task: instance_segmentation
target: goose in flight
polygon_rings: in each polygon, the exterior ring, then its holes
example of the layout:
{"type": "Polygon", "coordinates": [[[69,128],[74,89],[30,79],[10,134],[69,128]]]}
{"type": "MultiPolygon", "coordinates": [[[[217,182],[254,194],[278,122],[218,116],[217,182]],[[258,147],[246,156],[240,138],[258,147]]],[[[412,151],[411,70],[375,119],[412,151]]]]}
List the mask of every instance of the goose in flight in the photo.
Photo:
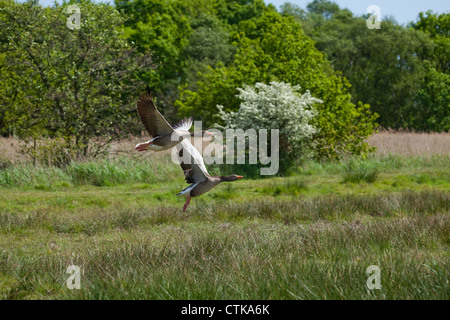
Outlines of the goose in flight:
{"type": "Polygon", "coordinates": [[[244,177],[238,175],[224,176],[210,176],[206,169],[202,156],[192,144],[186,139],[181,140],[181,150],[179,153],[179,157],[180,165],[184,173],[186,181],[191,184],[191,185],[179,193],[177,196],[183,196],[187,198],[183,210],[185,212],[192,198],[197,197],[209,191],[222,182],[235,181],[244,177]],[[190,161],[184,162],[184,151],[190,156],[190,161]]]}
{"type": "MultiPolygon", "coordinates": [[[[152,139],[146,142],[137,144],[135,150],[140,152],[148,150],[161,151],[169,149],[177,145],[184,138],[195,136],[194,132],[190,133],[189,130],[191,127],[193,122],[192,118],[182,120],[181,122],[172,127],[161,114],[157,109],[153,101],[151,93],[149,91],[141,94],[137,106],[138,114],[147,132],[148,132],[152,139]]],[[[202,131],[202,136],[211,137],[214,135],[207,131],[202,131]]]]}

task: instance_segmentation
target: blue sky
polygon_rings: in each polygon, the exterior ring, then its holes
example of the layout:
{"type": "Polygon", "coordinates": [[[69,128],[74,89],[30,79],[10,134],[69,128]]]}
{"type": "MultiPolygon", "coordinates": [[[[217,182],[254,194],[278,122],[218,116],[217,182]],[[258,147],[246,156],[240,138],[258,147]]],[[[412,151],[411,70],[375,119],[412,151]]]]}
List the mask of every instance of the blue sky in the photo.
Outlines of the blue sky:
{"type": "MultiPolygon", "coordinates": [[[[342,8],[347,8],[357,15],[365,14],[368,6],[372,5],[376,5],[380,7],[382,17],[392,16],[401,24],[405,24],[411,21],[415,21],[419,12],[430,10],[441,13],[450,11],[450,1],[446,0],[335,0],[334,2],[338,3],[342,8]]],[[[305,8],[307,3],[311,2],[311,0],[290,0],[290,2],[299,5],[300,7],[305,8]]],[[[278,6],[287,1],[285,0],[264,0],[268,3],[272,3],[278,6]]],[[[48,5],[52,4],[55,0],[39,0],[41,4],[48,5]]],[[[114,2],[114,0],[103,0],[103,2],[114,2]]]]}

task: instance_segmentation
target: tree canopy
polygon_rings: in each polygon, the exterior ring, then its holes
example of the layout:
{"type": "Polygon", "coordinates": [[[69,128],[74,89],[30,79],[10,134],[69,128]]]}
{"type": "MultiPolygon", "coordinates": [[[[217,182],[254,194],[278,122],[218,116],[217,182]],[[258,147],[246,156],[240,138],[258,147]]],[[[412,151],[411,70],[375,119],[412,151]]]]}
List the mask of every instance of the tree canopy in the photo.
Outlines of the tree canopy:
{"type": "Polygon", "coordinates": [[[379,122],[382,127],[403,128],[430,131],[448,131],[449,100],[444,91],[425,92],[444,83],[432,85],[423,81],[435,81],[444,79],[449,71],[450,44],[449,29],[450,14],[420,13],[417,21],[409,27],[401,26],[391,19],[386,19],[382,22],[381,29],[367,29],[366,24],[366,16],[359,17],[327,0],[314,0],[305,11],[293,4],[286,4],[281,8],[284,15],[293,17],[304,27],[305,33],[316,41],[316,48],[325,53],[335,70],[341,71],[352,85],[351,92],[353,102],[363,101],[370,104],[372,110],[380,115],[379,122]],[[436,77],[430,76],[430,67],[443,74],[436,77]],[[444,118],[443,122],[437,122],[432,119],[438,115],[444,118]],[[440,98],[426,99],[424,97],[438,94],[440,98]]]}
{"type": "Polygon", "coordinates": [[[325,103],[318,106],[318,115],[314,121],[319,131],[316,136],[318,153],[323,157],[334,158],[350,153],[364,153],[368,150],[364,140],[374,129],[376,116],[370,112],[369,106],[361,103],[357,105],[350,103],[349,83],[333,71],[323,54],[315,48],[314,42],[303,33],[301,26],[291,18],[282,16],[274,11],[268,11],[256,20],[240,22],[239,32],[235,34],[234,39],[237,50],[233,63],[228,66],[218,66],[203,75],[198,84],[200,89],[196,92],[184,89],[181,93],[181,98],[177,103],[181,115],[198,114],[210,126],[219,121],[217,105],[223,105],[226,111],[236,111],[240,104],[237,89],[245,84],[253,84],[257,82],[268,83],[272,81],[284,81],[294,86],[300,85],[302,91],[310,90],[311,94],[325,103]]]}
{"type": "Polygon", "coordinates": [[[450,127],[449,64],[450,51],[449,30],[450,13],[421,12],[416,21],[406,26],[399,25],[392,19],[384,19],[380,29],[367,29],[366,16],[357,16],[329,0],[313,0],[303,8],[288,2],[277,8],[260,0],[116,0],[114,6],[83,0],[70,0],[62,5],[43,7],[33,0],[21,4],[11,0],[1,0],[0,5],[0,23],[3,32],[0,36],[0,133],[35,141],[41,138],[53,138],[69,157],[98,154],[107,143],[139,129],[134,111],[136,97],[144,87],[153,89],[160,110],[170,122],[178,121],[181,116],[193,116],[204,121],[205,126],[224,125],[217,106],[222,104],[225,112],[237,112],[242,102],[238,88],[283,81],[297,89],[297,95],[309,92],[323,103],[312,106],[316,115],[311,121],[316,130],[313,138],[318,159],[341,158],[349,154],[365,155],[369,150],[365,140],[378,126],[429,131],[448,131],[450,127]],[[71,30],[65,26],[69,15],[66,10],[71,3],[81,7],[81,29],[71,30]]]}
{"type": "Polygon", "coordinates": [[[45,8],[32,3],[18,4],[12,2],[2,8],[0,24],[3,31],[1,38],[2,49],[1,56],[3,75],[1,89],[2,105],[8,105],[5,114],[8,124],[19,137],[36,139],[45,137],[62,139],[66,156],[64,161],[68,161],[74,156],[96,155],[110,142],[116,140],[132,131],[134,119],[136,93],[145,88],[145,82],[139,79],[138,72],[140,68],[151,68],[150,55],[137,53],[124,36],[121,27],[124,20],[115,9],[105,4],[94,4],[87,2],[77,3],[81,8],[81,29],[70,30],[66,25],[69,14],[66,13],[67,5],[45,8]]]}

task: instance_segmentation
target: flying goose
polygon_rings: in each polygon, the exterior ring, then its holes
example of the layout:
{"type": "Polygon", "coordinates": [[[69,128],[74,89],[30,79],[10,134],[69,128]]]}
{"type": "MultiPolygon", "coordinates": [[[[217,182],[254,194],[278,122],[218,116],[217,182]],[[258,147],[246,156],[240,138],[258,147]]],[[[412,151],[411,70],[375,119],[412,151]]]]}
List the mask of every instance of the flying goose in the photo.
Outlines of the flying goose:
{"type": "Polygon", "coordinates": [[[187,199],[182,212],[185,212],[192,198],[197,197],[207,192],[222,182],[229,181],[235,181],[244,177],[238,175],[224,176],[210,176],[206,169],[202,156],[192,144],[186,139],[182,139],[181,144],[182,149],[179,154],[180,158],[183,159],[184,152],[187,152],[190,156],[190,163],[184,163],[184,161],[180,160],[180,165],[184,173],[186,181],[191,184],[191,185],[176,195],[179,196],[185,196],[187,199]]]}
{"type": "MultiPolygon", "coordinates": [[[[190,134],[189,130],[191,127],[193,122],[192,118],[182,120],[181,122],[172,127],[160,113],[157,109],[152,98],[151,92],[148,91],[141,94],[137,106],[138,114],[147,132],[148,132],[152,139],[146,142],[142,143],[136,145],[135,150],[140,152],[148,150],[161,151],[169,149],[175,146],[185,137],[190,137],[195,135],[194,131],[190,134]]],[[[213,136],[213,134],[207,131],[202,131],[202,136],[213,136]]]]}

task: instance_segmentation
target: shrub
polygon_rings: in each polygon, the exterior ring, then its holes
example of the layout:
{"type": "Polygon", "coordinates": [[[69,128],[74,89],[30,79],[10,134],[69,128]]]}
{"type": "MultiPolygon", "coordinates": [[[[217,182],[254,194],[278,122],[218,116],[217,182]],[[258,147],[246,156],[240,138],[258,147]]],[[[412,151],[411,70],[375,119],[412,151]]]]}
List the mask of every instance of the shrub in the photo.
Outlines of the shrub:
{"type": "Polygon", "coordinates": [[[244,88],[239,88],[239,97],[242,101],[238,111],[226,113],[223,106],[218,106],[226,128],[247,130],[252,129],[258,130],[261,129],[279,129],[280,170],[283,174],[288,168],[299,163],[299,161],[310,156],[313,148],[311,143],[313,135],[318,131],[310,122],[317,113],[313,108],[313,104],[323,102],[312,97],[308,91],[303,95],[296,93],[301,87],[292,85],[282,82],[271,82],[270,85],[258,83],[254,86],[244,86],[244,88]]]}

